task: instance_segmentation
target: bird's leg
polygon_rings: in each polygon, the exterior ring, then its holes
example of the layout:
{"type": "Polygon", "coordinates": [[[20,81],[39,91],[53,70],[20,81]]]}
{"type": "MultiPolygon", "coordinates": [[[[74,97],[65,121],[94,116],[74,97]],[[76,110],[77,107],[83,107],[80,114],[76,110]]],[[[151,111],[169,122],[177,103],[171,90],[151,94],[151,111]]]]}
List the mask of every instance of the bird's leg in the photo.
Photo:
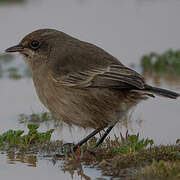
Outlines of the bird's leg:
{"type": "Polygon", "coordinates": [[[103,129],[99,128],[95,130],[87,136],[80,141],[76,144],[74,145],[73,150],[76,151],[78,147],[79,146],[80,146],[85,143],[91,138],[101,131],[103,129]]]}
{"type": "MultiPolygon", "coordinates": [[[[99,128],[95,130],[87,136],[77,143],[78,144],[73,145],[73,151],[76,151],[78,147],[79,146],[83,145],[85,143],[91,138],[101,131],[102,129],[103,128],[99,128]]],[[[64,153],[60,154],[56,154],[57,157],[61,157],[65,155],[65,154],[69,155],[71,152],[71,150],[69,149],[64,153]]],[[[69,143],[68,144],[69,146],[69,143]]]]}
{"type": "Polygon", "coordinates": [[[106,137],[110,132],[112,130],[114,126],[115,125],[111,126],[106,130],[104,134],[98,141],[95,146],[96,147],[97,147],[103,142],[106,137]]]}
{"type": "MultiPolygon", "coordinates": [[[[101,131],[102,129],[103,128],[99,128],[95,130],[91,133],[76,144],[73,146],[73,151],[76,151],[78,147],[79,146],[83,145],[85,143],[91,138],[101,131]]],[[[96,147],[98,147],[104,140],[113,128],[114,126],[115,125],[111,126],[106,130],[104,134],[98,141],[95,146],[96,147]]],[[[70,150],[65,153],[68,155],[71,153],[71,150],[70,150]]]]}

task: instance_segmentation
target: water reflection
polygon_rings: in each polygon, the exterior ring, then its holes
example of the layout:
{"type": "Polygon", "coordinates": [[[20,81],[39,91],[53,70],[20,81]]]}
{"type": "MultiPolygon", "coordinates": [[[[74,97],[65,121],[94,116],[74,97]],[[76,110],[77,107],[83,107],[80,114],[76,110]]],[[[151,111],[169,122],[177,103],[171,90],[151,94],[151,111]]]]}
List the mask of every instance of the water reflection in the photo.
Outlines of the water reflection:
{"type": "Polygon", "coordinates": [[[76,180],[92,180],[96,179],[101,180],[107,180],[110,178],[104,177],[102,176],[100,171],[98,170],[94,171],[93,169],[86,167],[82,166],[81,163],[80,163],[73,167],[73,166],[70,167],[65,169],[65,168],[64,164],[62,160],[55,160],[54,161],[52,157],[49,158],[45,157],[39,157],[38,155],[21,153],[9,152],[5,152],[0,154],[0,162],[1,160],[0,169],[0,173],[4,180],[11,179],[17,180],[20,179],[32,180],[33,178],[37,179],[38,176],[40,180],[41,179],[46,180],[50,179],[56,180],[60,179],[69,180],[75,179],[76,180]],[[11,171],[11,173],[8,172],[11,171]]]}
{"type": "Polygon", "coordinates": [[[177,90],[177,92],[180,88],[180,77],[178,76],[173,76],[167,75],[169,76],[163,76],[157,75],[154,73],[144,73],[143,75],[146,81],[147,81],[157,86],[161,87],[165,85],[172,89],[177,90]]]}
{"type": "Polygon", "coordinates": [[[31,155],[25,154],[22,152],[18,153],[12,152],[7,152],[7,163],[10,164],[16,164],[16,162],[26,163],[28,167],[29,166],[32,167],[36,167],[37,165],[36,166],[37,161],[37,157],[35,155],[31,155]]]}
{"type": "Polygon", "coordinates": [[[91,180],[91,178],[84,173],[82,164],[78,161],[76,161],[78,162],[71,165],[63,165],[65,166],[61,169],[65,172],[68,172],[71,176],[73,180],[75,175],[77,172],[77,175],[83,179],[87,180],[91,180]]]}

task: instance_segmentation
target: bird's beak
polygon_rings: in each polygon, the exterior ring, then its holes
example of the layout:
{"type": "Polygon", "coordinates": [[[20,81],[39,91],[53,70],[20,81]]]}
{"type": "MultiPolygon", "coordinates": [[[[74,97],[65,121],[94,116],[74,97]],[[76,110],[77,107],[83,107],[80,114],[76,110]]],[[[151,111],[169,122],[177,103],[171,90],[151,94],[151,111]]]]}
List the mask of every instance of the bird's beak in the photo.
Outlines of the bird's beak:
{"type": "Polygon", "coordinates": [[[24,50],[24,47],[20,45],[16,45],[16,46],[11,47],[5,50],[5,52],[19,52],[24,50]]]}

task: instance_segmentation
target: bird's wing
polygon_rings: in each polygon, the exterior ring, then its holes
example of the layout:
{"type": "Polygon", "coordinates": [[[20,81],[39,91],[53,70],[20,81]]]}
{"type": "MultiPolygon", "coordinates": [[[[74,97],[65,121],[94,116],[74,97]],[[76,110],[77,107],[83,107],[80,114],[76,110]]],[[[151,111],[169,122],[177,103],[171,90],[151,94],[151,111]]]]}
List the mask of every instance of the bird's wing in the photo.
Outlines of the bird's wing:
{"type": "Polygon", "coordinates": [[[110,65],[109,65],[105,68],[96,68],[92,69],[92,68],[88,70],[74,73],[69,73],[66,75],[62,77],[63,76],[58,76],[56,75],[52,76],[53,80],[57,83],[67,86],[79,88],[97,87],[101,88],[110,88],[127,89],[131,88],[132,90],[133,88],[140,89],[144,89],[145,82],[141,75],[136,72],[135,71],[120,64],[112,64],[110,65]]]}

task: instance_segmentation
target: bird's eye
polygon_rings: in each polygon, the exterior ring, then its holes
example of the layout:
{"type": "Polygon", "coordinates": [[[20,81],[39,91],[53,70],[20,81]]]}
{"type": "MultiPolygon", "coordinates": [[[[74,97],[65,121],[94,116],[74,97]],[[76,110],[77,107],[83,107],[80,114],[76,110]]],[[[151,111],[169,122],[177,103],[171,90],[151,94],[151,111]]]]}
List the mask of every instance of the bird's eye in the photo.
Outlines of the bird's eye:
{"type": "Polygon", "coordinates": [[[32,41],[31,41],[30,45],[33,49],[37,49],[39,47],[40,43],[39,41],[34,40],[32,41]]]}

